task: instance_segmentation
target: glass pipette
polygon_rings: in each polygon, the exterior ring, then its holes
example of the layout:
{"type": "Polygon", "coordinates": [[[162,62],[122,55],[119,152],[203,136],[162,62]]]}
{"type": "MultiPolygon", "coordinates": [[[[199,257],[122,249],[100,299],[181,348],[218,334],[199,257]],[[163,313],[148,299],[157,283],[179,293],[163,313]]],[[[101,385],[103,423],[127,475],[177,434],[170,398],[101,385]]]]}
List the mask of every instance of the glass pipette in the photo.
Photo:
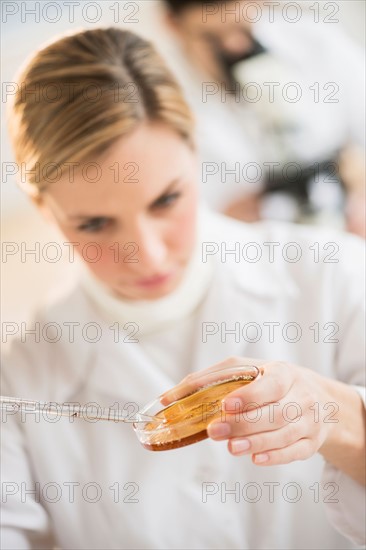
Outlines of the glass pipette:
{"type": "Polygon", "coordinates": [[[10,413],[15,412],[33,412],[37,411],[48,415],[72,417],[79,417],[85,420],[99,420],[130,423],[153,421],[157,420],[161,423],[162,419],[137,412],[137,416],[131,417],[131,412],[124,410],[118,410],[111,408],[104,408],[97,406],[81,406],[77,404],[64,404],[53,402],[34,401],[26,399],[14,397],[0,396],[0,409],[6,410],[10,413]]]}

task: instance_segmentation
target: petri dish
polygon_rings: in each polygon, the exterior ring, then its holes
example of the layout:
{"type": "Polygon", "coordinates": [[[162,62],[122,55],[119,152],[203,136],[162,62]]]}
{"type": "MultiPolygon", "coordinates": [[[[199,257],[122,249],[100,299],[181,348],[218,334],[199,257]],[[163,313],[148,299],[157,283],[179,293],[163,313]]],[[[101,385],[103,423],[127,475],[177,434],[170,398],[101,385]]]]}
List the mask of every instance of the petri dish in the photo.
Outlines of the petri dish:
{"type": "Polygon", "coordinates": [[[222,415],[222,400],[230,393],[241,387],[254,381],[261,375],[258,367],[251,365],[237,365],[237,366],[220,370],[204,375],[201,380],[197,379],[194,387],[188,390],[186,394],[164,408],[158,398],[144,407],[137,415],[137,419],[133,426],[141,445],[148,450],[155,451],[171,450],[202,441],[208,437],[207,430],[208,424],[222,415]],[[139,414],[153,416],[154,420],[139,420],[139,414]]]}

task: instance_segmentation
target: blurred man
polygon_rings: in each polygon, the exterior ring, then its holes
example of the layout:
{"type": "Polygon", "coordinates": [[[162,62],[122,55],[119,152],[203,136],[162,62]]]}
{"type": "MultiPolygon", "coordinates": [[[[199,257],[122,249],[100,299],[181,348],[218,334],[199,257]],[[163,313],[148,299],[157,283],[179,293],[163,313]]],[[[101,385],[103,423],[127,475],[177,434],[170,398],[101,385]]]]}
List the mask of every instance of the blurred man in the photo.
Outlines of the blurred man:
{"type": "Polygon", "coordinates": [[[212,207],[235,217],[250,221],[263,217],[337,225],[342,225],[344,219],[349,230],[365,236],[364,197],[365,193],[364,136],[364,73],[362,52],[340,30],[335,16],[329,13],[317,13],[306,7],[288,9],[279,3],[237,1],[165,0],[168,24],[178,38],[183,56],[174,66],[197,116],[202,167],[202,194],[212,207]]]}

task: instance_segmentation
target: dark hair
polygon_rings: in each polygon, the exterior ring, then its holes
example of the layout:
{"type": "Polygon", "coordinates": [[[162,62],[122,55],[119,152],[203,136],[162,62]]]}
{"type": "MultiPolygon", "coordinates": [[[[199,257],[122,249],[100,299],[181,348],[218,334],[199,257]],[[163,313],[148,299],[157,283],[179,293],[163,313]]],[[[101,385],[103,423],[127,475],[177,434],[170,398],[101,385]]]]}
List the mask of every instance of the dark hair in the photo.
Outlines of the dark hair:
{"type": "MultiPolygon", "coordinates": [[[[163,0],[163,1],[170,11],[174,14],[180,14],[185,10],[191,7],[198,7],[207,4],[213,4],[212,0],[163,0]]],[[[216,0],[216,3],[222,2],[225,0],[216,0]]]]}

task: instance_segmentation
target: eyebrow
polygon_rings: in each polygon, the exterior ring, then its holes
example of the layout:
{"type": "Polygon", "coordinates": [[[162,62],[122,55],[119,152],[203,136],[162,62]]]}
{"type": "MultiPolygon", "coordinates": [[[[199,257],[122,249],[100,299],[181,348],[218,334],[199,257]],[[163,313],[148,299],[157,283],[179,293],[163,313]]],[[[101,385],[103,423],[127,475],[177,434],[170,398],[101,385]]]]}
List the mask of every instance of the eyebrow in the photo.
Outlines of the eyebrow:
{"type": "MultiPolygon", "coordinates": [[[[181,176],[172,181],[164,191],[155,199],[149,204],[149,208],[153,206],[166,195],[174,189],[174,188],[179,182],[182,178],[181,176]]],[[[79,220],[77,221],[88,220],[98,218],[106,218],[110,217],[102,214],[94,214],[90,215],[80,214],[76,214],[74,215],[68,216],[69,221],[70,220],[79,220]]]]}

